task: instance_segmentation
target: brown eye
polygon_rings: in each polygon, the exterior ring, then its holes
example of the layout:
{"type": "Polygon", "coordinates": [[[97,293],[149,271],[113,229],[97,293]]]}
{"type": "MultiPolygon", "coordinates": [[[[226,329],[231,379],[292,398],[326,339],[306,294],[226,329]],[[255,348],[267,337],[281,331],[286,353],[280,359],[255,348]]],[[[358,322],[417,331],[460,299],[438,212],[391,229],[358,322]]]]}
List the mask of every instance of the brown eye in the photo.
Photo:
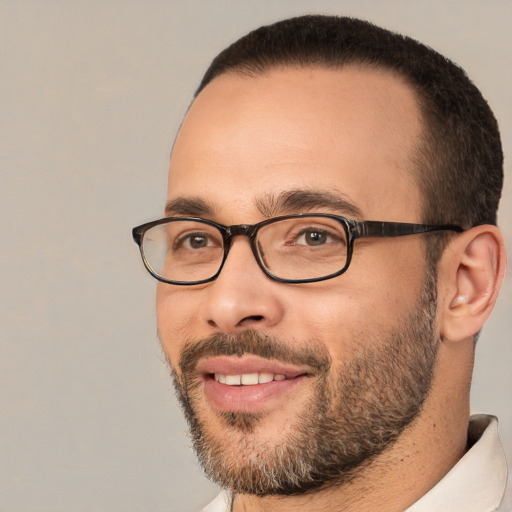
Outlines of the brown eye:
{"type": "Polygon", "coordinates": [[[197,249],[205,247],[208,245],[208,237],[204,235],[200,234],[194,234],[196,235],[191,235],[187,237],[189,247],[193,249],[197,249]]]}
{"type": "Polygon", "coordinates": [[[330,237],[327,233],[317,230],[312,231],[305,231],[299,239],[303,239],[305,244],[311,246],[315,246],[322,245],[329,242],[330,237]]]}

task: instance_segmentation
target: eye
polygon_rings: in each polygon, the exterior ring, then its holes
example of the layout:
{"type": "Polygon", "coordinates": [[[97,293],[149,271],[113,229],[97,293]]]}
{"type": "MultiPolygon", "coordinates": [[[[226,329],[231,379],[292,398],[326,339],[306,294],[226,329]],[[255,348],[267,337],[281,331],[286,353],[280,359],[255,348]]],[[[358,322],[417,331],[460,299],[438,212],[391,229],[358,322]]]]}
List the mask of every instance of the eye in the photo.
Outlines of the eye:
{"type": "Polygon", "coordinates": [[[187,248],[196,249],[202,248],[208,246],[209,240],[207,236],[203,234],[193,234],[187,236],[183,243],[187,248]]]}
{"type": "Polygon", "coordinates": [[[297,216],[280,219],[276,222],[269,224],[259,231],[259,244],[266,252],[285,251],[296,258],[299,252],[311,254],[315,253],[319,257],[325,257],[328,250],[336,254],[346,246],[346,233],[343,225],[335,218],[316,216],[297,216]]]}
{"type": "Polygon", "coordinates": [[[331,234],[326,231],[315,228],[311,228],[302,230],[298,235],[295,243],[299,245],[318,246],[333,242],[333,238],[331,234]]]}
{"type": "Polygon", "coordinates": [[[178,237],[174,240],[173,246],[174,250],[184,249],[187,250],[197,250],[209,247],[216,245],[212,237],[206,233],[194,232],[196,233],[191,233],[183,234],[178,237]]]}

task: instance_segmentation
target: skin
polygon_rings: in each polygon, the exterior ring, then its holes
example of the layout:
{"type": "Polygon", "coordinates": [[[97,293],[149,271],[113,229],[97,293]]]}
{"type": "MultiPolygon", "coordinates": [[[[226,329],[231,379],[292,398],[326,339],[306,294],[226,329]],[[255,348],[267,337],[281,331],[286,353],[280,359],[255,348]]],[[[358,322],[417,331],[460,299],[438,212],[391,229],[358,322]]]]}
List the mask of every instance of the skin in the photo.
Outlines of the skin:
{"type": "MultiPolygon", "coordinates": [[[[202,91],[189,110],[176,141],[170,163],[168,200],[198,198],[210,205],[210,212],[176,211],[170,213],[199,215],[227,225],[256,223],[266,218],[306,210],[274,210],[267,197],[294,190],[311,190],[341,195],[360,211],[362,219],[421,223],[421,197],[414,179],[412,156],[421,139],[421,116],[414,94],[408,85],[387,71],[369,70],[353,66],[340,70],[284,68],[251,78],[228,74],[218,77],[202,91]]],[[[237,237],[221,274],[214,282],[192,287],[180,287],[159,283],[157,291],[158,328],[165,354],[174,369],[185,343],[218,333],[235,334],[250,329],[278,337],[293,346],[305,346],[312,338],[329,352],[335,372],[357,355],[360,342],[382,344],[379,333],[392,326],[414,306],[425,278],[426,267],[421,235],[391,239],[369,239],[357,241],[352,262],[346,274],[324,282],[295,285],[278,283],[265,276],[254,259],[246,238],[237,237]]],[[[503,245],[498,231],[489,226],[465,232],[450,245],[439,266],[437,335],[441,341],[431,392],[421,413],[394,444],[347,484],[306,496],[274,497],[236,496],[234,511],[251,510],[404,510],[435,485],[465,452],[469,406],[468,401],[473,355],[472,335],[481,327],[493,306],[504,270],[503,245]],[[469,298],[463,305],[455,299],[462,293],[469,298]]],[[[236,447],[246,434],[254,444],[279,442],[312,394],[312,383],[307,379],[282,396],[265,402],[260,410],[265,416],[251,435],[227,430],[219,412],[199,389],[198,413],[213,436],[225,437],[227,454],[242,457],[236,447]]],[[[332,212],[354,218],[353,212],[318,205],[309,211],[332,212]]]]}

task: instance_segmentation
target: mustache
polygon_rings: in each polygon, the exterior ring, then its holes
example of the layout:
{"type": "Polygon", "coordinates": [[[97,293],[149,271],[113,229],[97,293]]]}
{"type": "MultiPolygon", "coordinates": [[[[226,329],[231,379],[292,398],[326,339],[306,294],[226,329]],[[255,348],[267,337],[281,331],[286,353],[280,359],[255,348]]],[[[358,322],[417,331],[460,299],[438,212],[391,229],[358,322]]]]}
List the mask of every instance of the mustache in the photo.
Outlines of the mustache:
{"type": "Polygon", "coordinates": [[[325,347],[313,342],[300,346],[291,346],[276,337],[253,330],[249,330],[236,334],[227,334],[219,333],[194,341],[188,341],[181,352],[178,365],[183,376],[193,374],[198,363],[202,358],[220,356],[233,356],[254,355],[266,359],[273,359],[290,364],[309,367],[316,373],[322,373],[327,372],[331,364],[331,359],[325,347]]]}

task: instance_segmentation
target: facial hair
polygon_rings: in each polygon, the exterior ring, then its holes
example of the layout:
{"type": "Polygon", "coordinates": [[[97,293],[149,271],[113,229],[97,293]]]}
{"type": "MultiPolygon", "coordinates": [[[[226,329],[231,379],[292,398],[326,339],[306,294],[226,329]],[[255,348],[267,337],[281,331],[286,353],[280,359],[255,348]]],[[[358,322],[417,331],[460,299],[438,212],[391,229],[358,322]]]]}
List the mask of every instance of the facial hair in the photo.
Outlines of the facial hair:
{"type": "Polygon", "coordinates": [[[360,470],[393,444],[408,425],[418,416],[429,392],[439,343],[435,336],[436,297],[435,276],[428,275],[418,303],[406,318],[399,321],[390,329],[382,330],[377,340],[356,339],[359,348],[353,358],[335,370],[325,346],[313,341],[300,347],[252,330],[235,335],[218,334],[186,344],[179,359],[179,373],[171,366],[175,389],[190,427],[190,433],[194,448],[206,475],[219,485],[235,494],[250,494],[258,496],[306,494],[350,481],[360,470]],[[196,370],[197,362],[203,357],[252,354],[265,358],[310,367],[315,382],[312,396],[296,414],[293,427],[287,434],[265,442],[258,441],[257,430],[265,421],[265,413],[236,412],[218,413],[225,425],[220,433],[212,432],[201,404],[201,381],[196,370]]]}

